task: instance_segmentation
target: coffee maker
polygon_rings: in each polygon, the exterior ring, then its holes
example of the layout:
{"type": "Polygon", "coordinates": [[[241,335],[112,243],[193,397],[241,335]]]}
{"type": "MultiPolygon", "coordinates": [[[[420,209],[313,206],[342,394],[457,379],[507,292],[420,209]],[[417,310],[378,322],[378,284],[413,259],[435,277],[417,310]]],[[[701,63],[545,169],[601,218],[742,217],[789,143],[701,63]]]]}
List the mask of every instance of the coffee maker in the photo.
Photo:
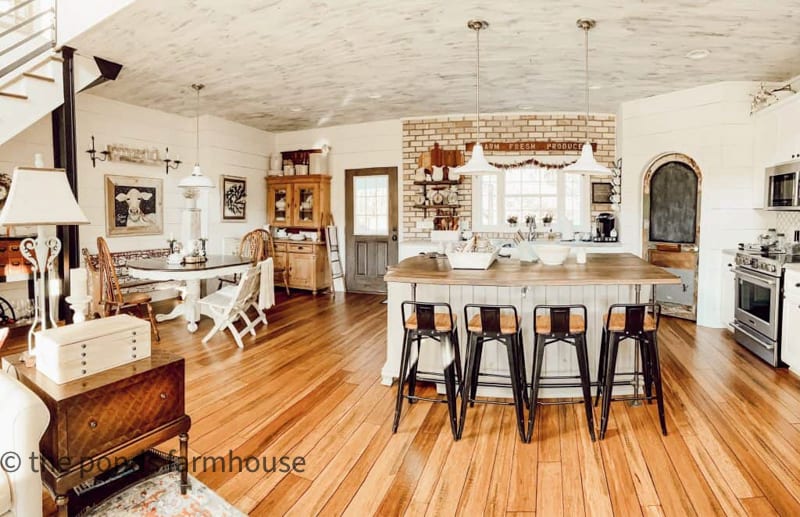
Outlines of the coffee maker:
{"type": "Polygon", "coordinates": [[[596,242],[617,242],[618,238],[616,228],[615,216],[611,213],[603,212],[596,217],[595,226],[595,234],[593,240],[596,242]]]}

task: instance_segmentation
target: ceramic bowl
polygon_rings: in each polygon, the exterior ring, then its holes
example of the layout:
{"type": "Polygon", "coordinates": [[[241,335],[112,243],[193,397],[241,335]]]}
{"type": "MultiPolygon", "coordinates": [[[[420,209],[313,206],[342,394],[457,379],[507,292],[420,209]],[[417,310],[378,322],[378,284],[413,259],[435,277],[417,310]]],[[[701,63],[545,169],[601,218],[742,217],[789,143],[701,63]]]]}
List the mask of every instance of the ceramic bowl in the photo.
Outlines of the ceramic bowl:
{"type": "Polygon", "coordinates": [[[534,245],[534,251],[544,265],[562,265],[568,256],[570,251],[570,247],[556,244],[538,244],[534,245]]]}

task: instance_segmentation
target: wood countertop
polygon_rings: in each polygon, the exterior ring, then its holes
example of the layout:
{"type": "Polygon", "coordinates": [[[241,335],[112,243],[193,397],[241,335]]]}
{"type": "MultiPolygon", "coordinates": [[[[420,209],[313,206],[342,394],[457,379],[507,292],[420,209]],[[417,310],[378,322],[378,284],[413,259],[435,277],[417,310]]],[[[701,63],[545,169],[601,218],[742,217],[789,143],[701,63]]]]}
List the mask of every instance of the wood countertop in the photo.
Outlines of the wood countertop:
{"type": "Polygon", "coordinates": [[[555,286],[679,284],[681,279],[662,268],[652,265],[630,253],[608,253],[604,254],[587,254],[587,263],[577,265],[575,257],[570,256],[562,266],[547,266],[540,263],[522,263],[516,259],[500,258],[487,270],[453,270],[446,258],[431,258],[421,255],[408,258],[389,268],[384,278],[385,282],[428,284],[519,287],[540,285],[555,286]]]}

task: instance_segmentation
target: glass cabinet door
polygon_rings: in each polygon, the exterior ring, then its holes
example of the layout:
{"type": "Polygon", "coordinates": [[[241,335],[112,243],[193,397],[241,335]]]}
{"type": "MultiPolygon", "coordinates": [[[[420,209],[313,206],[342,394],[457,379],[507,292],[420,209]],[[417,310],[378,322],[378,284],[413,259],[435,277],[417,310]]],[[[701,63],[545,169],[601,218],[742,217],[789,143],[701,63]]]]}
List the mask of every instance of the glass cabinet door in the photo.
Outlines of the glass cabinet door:
{"type": "Polygon", "coordinates": [[[270,224],[278,226],[287,226],[291,224],[290,215],[291,217],[291,194],[289,188],[284,185],[269,186],[268,199],[270,224]]]}
{"type": "Polygon", "coordinates": [[[319,222],[319,203],[318,189],[317,185],[311,184],[299,184],[294,186],[294,225],[300,227],[317,227],[319,222]]]}

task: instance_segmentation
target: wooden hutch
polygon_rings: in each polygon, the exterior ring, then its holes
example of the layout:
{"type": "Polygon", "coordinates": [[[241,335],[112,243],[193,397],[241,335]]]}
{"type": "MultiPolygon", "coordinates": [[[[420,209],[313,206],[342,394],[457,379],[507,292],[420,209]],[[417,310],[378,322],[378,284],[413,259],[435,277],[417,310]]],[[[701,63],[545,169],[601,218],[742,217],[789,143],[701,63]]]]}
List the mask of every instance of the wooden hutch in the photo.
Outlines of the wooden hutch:
{"type": "MultiPolygon", "coordinates": [[[[319,291],[330,287],[330,273],[326,247],[324,240],[324,229],[330,219],[330,187],[331,177],[325,174],[292,176],[267,176],[267,217],[275,243],[275,265],[276,271],[285,268],[288,274],[288,283],[290,288],[310,290],[315,294],[319,291]],[[290,236],[302,233],[316,232],[317,240],[292,240],[290,236]],[[277,238],[275,229],[286,229],[289,238],[277,238]]],[[[283,279],[276,274],[276,285],[282,285],[283,279]]]]}

